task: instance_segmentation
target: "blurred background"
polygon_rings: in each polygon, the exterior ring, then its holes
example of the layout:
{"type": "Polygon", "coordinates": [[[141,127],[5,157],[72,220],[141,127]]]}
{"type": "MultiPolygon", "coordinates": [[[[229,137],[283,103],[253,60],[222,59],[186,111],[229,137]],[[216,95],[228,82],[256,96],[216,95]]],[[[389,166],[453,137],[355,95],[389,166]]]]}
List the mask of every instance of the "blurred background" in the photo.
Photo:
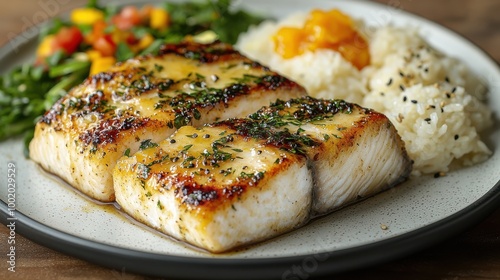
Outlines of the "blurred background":
{"type": "MultiPolygon", "coordinates": [[[[393,7],[417,14],[447,27],[461,34],[475,43],[485,50],[494,57],[496,61],[500,61],[500,52],[495,49],[500,45],[500,16],[497,15],[500,10],[500,0],[442,0],[438,1],[430,0],[373,0],[393,7]]],[[[75,7],[86,4],[88,0],[7,0],[2,2],[0,10],[0,45],[4,45],[11,38],[13,34],[17,34],[36,24],[45,20],[49,17],[66,12],[75,7]]]]}

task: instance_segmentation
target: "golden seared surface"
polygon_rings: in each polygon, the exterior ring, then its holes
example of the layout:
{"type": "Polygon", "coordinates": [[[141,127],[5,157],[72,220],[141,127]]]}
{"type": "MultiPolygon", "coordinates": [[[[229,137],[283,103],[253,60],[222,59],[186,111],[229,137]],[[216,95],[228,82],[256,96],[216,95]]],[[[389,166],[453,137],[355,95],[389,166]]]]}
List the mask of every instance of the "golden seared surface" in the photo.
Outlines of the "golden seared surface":
{"type": "Polygon", "coordinates": [[[261,138],[248,137],[237,133],[234,127],[220,123],[198,129],[188,125],[181,128],[169,138],[159,143],[144,142],[140,151],[133,155],[122,157],[114,171],[114,179],[117,201],[123,210],[139,221],[181,240],[213,252],[223,252],[238,246],[266,239],[280,234],[302,225],[308,220],[311,205],[312,175],[305,156],[292,153],[261,138]]]}
{"type": "Polygon", "coordinates": [[[316,215],[321,215],[394,186],[408,177],[411,165],[403,144],[392,125],[384,115],[341,100],[320,100],[308,97],[284,101],[279,100],[245,118],[228,119],[198,128],[187,126],[182,127],[169,138],[159,143],[144,140],[138,153],[122,157],[113,172],[117,199],[123,210],[139,221],[179,239],[213,252],[222,252],[238,246],[263,240],[294,229],[316,215]]]}
{"type": "Polygon", "coordinates": [[[258,90],[267,91],[281,88],[301,90],[299,86],[254,62],[242,56],[228,45],[220,43],[205,45],[193,43],[186,43],[178,45],[165,45],[158,56],[144,56],[121,63],[108,72],[101,73],[88,78],[84,83],[73,90],[50,109],[39,122],[53,127],[56,131],[61,130],[70,130],[77,134],[84,147],[96,148],[116,141],[123,132],[150,125],[150,122],[166,122],[170,128],[178,128],[201,118],[201,112],[222,104],[227,104],[240,95],[248,95],[258,90]]]}
{"type": "Polygon", "coordinates": [[[231,127],[221,124],[215,126],[196,128],[189,126],[182,127],[171,137],[159,144],[148,141],[143,142],[143,149],[134,155],[135,161],[131,169],[144,187],[153,191],[169,190],[174,189],[176,196],[181,202],[194,208],[210,207],[210,204],[225,203],[229,200],[235,199],[249,188],[257,186],[267,177],[271,177],[285,169],[291,164],[305,160],[304,156],[294,154],[280,147],[267,143],[266,139],[249,138],[238,134],[231,127]]]}
{"type": "Polygon", "coordinates": [[[89,78],[58,101],[41,119],[36,127],[34,140],[30,144],[30,157],[48,171],[56,174],[87,195],[102,201],[113,201],[112,170],[118,159],[129,149],[133,154],[139,149],[140,143],[148,139],[158,142],[169,136],[177,129],[186,125],[199,126],[203,124],[231,117],[242,117],[279,98],[287,99],[306,95],[305,90],[297,84],[242,56],[227,44],[217,43],[205,45],[192,42],[178,44],[163,46],[159,55],[137,57],[116,65],[108,72],[100,73],[89,78]]]}
{"type": "Polygon", "coordinates": [[[312,210],[315,215],[321,215],[368,197],[406,180],[410,175],[412,168],[412,162],[407,153],[404,144],[393,125],[385,115],[341,100],[324,100],[306,97],[285,101],[280,100],[252,114],[250,118],[282,132],[291,133],[298,141],[294,149],[304,154],[308,157],[315,175],[315,184],[312,210]]]}

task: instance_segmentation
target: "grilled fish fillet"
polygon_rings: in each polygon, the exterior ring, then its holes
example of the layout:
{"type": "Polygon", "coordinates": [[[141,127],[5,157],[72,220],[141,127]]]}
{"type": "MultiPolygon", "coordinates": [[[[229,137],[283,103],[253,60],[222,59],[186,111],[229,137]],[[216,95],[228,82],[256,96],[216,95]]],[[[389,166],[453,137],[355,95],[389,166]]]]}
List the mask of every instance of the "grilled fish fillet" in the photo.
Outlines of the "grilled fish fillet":
{"type": "Polygon", "coordinates": [[[305,90],[297,84],[242,56],[228,45],[220,43],[205,45],[194,43],[184,43],[176,45],[165,45],[157,56],[145,56],[132,59],[117,65],[110,71],[90,77],[82,84],[74,88],[48,111],[36,125],[34,138],[30,144],[30,157],[48,171],[57,175],[82,192],[100,201],[114,201],[114,192],[112,182],[112,171],[117,161],[122,155],[136,152],[145,140],[157,142],[166,138],[178,128],[185,125],[195,126],[231,117],[242,117],[279,98],[287,99],[306,95],[305,90]]]}
{"type": "Polygon", "coordinates": [[[293,134],[302,136],[311,143],[303,141],[299,149],[306,154],[314,171],[314,186],[312,211],[314,215],[321,215],[370,196],[400,183],[409,177],[412,167],[412,162],[407,154],[404,144],[393,125],[385,115],[376,112],[341,100],[324,100],[305,97],[286,101],[279,100],[251,115],[250,118],[265,123],[269,126],[280,131],[287,131],[293,134]]]}
{"type": "Polygon", "coordinates": [[[278,101],[243,119],[230,119],[198,128],[184,126],[168,139],[151,145],[131,156],[124,156],[114,168],[114,181],[117,201],[124,211],[139,221],[176,238],[213,252],[223,252],[238,246],[273,237],[302,225],[314,216],[323,214],[364,197],[377,193],[406,179],[411,170],[411,164],[401,140],[389,120],[383,115],[343,101],[329,101],[310,98],[300,98],[287,101],[278,101]]]}
{"type": "Polygon", "coordinates": [[[308,220],[311,203],[312,175],[305,156],[297,155],[270,144],[264,139],[257,139],[237,134],[232,124],[221,124],[213,127],[196,128],[189,126],[183,127],[167,140],[160,142],[158,146],[140,151],[132,157],[125,157],[120,160],[114,171],[114,180],[116,192],[116,200],[122,209],[137,220],[176,238],[213,252],[221,252],[237,246],[265,239],[282,233],[302,225],[308,220]]]}

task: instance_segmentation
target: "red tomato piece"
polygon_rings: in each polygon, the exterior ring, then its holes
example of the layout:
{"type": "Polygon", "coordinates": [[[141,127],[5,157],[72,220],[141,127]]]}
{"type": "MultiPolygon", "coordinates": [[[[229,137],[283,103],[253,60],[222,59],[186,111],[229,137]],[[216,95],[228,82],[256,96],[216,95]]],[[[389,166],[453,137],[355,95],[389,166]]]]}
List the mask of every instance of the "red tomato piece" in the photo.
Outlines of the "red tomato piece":
{"type": "Polygon", "coordinates": [[[96,50],[100,52],[102,56],[114,56],[116,49],[116,45],[113,41],[111,35],[107,34],[105,34],[93,42],[92,47],[96,50]]]}
{"type": "Polygon", "coordinates": [[[55,36],[53,44],[53,49],[56,50],[62,49],[68,54],[74,53],[83,40],[83,36],[80,30],[77,27],[73,26],[71,27],[62,27],[55,36]]]}
{"type": "Polygon", "coordinates": [[[113,16],[112,21],[117,27],[118,29],[123,30],[127,30],[133,27],[134,26],[140,25],[141,21],[141,15],[137,7],[133,6],[127,6],[122,9],[118,15],[113,16]]]}
{"type": "Polygon", "coordinates": [[[88,34],[85,36],[85,40],[88,44],[92,45],[97,39],[105,34],[105,29],[107,26],[106,22],[105,22],[101,20],[100,21],[96,21],[92,26],[92,31],[88,34]]]}

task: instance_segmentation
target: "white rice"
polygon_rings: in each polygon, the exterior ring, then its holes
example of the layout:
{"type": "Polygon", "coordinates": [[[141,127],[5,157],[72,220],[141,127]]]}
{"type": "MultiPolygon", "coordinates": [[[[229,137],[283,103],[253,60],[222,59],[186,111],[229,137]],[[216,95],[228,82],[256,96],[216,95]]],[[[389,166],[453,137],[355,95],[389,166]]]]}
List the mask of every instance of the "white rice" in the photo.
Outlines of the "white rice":
{"type": "Polygon", "coordinates": [[[491,110],[483,103],[487,90],[460,60],[445,56],[430,46],[419,34],[417,29],[407,28],[402,29],[389,26],[378,29],[369,40],[371,59],[371,65],[359,71],[335,51],[327,50],[306,53],[291,59],[285,59],[275,53],[271,37],[282,26],[301,26],[304,22],[307,14],[295,14],[277,23],[268,21],[242,35],[236,46],[243,53],[304,86],[310,95],[319,98],[339,98],[371,108],[383,113],[392,121],[406,145],[407,150],[414,163],[414,175],[448,172],[451,165],[472,165],[486,160],[491,152],[479,137],[479,133],[492,125],[491,110]]]}

